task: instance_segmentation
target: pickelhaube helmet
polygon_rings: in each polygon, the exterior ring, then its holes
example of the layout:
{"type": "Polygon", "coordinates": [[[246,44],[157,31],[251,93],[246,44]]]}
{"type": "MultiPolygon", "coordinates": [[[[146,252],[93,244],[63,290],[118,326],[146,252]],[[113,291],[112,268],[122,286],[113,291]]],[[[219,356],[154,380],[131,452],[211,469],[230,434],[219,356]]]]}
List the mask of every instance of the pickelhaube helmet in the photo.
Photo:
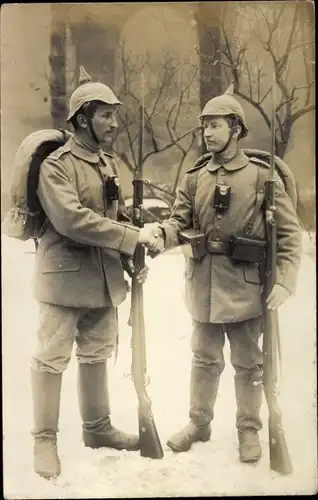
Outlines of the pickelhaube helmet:
{"type": "Polygon", "coordinates": [[[72,94],[70,100],[70,108],[68,117],[66,121],[69,121],[74,115],[83,105],[92,101],[100,101],[103,103],[113,105],[120,105],[122,104],[117,98],[111,89],[107,86],[99,82],[92,82],[91,78],[85,70],[82,65],[80,68],[79,86],[72,94]]]}
{"type": "Polygon", "coordinates": [[[201,119],[207,116],[222,116],[233,115],[239,118],[242,126],[242,132],[241,136],[244,137],[248,134],[248,128],[246,123],[245,114],[243,108],[239,102],[233,97],[234,88],[232,83],[229,88],[221,95],[213,98],[208,101],[204,107],[202,112],[199,116],[201,119]]]}

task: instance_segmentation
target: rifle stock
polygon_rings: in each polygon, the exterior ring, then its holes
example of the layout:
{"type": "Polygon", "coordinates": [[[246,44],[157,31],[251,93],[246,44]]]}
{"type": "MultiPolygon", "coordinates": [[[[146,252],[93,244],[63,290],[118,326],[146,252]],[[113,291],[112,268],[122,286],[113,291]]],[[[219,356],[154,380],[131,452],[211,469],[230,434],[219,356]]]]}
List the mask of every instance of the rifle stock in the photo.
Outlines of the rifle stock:
{"type": "MultiPolygon", "coordinates": [[[[132,281],[132,312],[131,316],[132,332],[132,375],[138,399],[138,417],[139,427],[140,449],[141,455],[150,458],[163,458],[163,452],[151,408],[151,401],[148,395],[145,387],[146,381],[146,360],[145,337],[145,330],[143,310],[143,293],[142,286],[133,276],[132,281]]],[[[136,264],[140,263],[139,259],[145,251],[142,247],[138,247],[136,253],[136,264]]]]}
{"type": "Polygon", "coordinates": [[[263,380],[264,390],[269,412],[268,426],[269,434],[270,468],[275,471],[281,474],[289,474],[293,472],[292,465],[282,424],[282,413],[278,405],[277,382],[277,360],[278,338],[279,333],[278,326],[278,316],[276,311],[271,311],[267,310],[264,315],[264,328],[263,351],[264,358],[263,365],[263,380]]]}
{"type": "MultiPolygon", "coordinates": [[[[146,389],[147,372],[146,353],[145,330],[143,303],[143,288],[142,284],[138,282],[134,274],[132,278],[131,303],[131,311],[130,320],[132,328],[132,376],[138,399],[138,413],[140,448],[140,452],[141,456],[157,459],[162,458],[164,454],[159,437],[151,408],[152,404],[146,389]]],[[[133,183],[134,188],[133,199],[133,207],[134,211],[133,220],[134,225],[140,228],[144,226],[142,217],[143,195],[142,164],[143,160],[142,147],[143,125],[143,107],[140,105],[140,119],[141,127],[139,141],[139,159],[133,183]]],[[[141,245],[137,245],[134,257],[134,266],[136,271],[143,269],[145,265],[145,248],[141,245]]]]}

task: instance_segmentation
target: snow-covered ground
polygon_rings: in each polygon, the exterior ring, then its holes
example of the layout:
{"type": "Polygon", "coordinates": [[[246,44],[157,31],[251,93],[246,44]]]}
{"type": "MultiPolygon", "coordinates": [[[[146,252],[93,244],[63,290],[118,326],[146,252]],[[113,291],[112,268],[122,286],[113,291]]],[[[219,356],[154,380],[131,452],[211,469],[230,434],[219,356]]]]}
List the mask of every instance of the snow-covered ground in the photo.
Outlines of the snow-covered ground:
{"type": "MultiPolygon", "coordinates": [[[[149,497],[312,494],[317,490],[316,413],[316,295],[315,244],[304,234],[305,247],[296,296],[290,298],[280,311],[283,357],[281,395],[284,427],[295,472],[289,476],[281,476],[269,469],[267,417],[266,403],[262,409],[264,426],[260,434],[263,447],[263,459],[256,465],[241,464],[238,459],[235,423],[235,403],[232,368],[229,362],[228,343],[226,349],[227,366],[222,376],[216,407],[212,438],[209,443],[197,443],[188,453],[174,454],[165,444],[168,437],[188,422],[188,391],[191,355],[190,348],[191,322],[183,302],[183,257],[177,249],[149,262],[150,272],[145,288],[145,310],[147,333],[148,370],[150,377],[149,393],[152,399],[156,425],[163,445],[165,456],[160,461],[141,457],[139,453],[106,449],[92,450],[84,447],[81,441],[81,426],[76,395],[76,361],[73,357],[63,379],[59,440],[59,448],[63,474],[54,482],[49,482],[37,476],[32,469],[32,405],[29,378],[30,358],[34,348],[37,323],[37,305],[32,298],[32,280],[34,256],[32,242],[22,243],[2,237],[3,430],[4,436],[4,497],[13,499],[149,497]]],[[[137,400],[132,382],[129,377],[131,357],[130,344],[130,329],[127,325],[129,305],[129,297],[119,310],[121,328],[118,360],[109,364],[113,424],[131,432],[137,432],[137,400]]]]}

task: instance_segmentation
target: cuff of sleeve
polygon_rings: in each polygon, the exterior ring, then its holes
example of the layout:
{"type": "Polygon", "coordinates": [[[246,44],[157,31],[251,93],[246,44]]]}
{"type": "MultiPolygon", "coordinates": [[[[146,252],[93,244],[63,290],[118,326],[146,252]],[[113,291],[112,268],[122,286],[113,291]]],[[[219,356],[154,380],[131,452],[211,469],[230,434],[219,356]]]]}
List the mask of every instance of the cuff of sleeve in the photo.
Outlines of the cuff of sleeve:
{"type": "Polygon", "coordinates": [[[282,286],[287,289],[290,293],[290,294],[294,294],[296,290],[296,282],[295,277],[291,274],[293,273],[288,273],[286,269],[282,269],[284,270],[277,270],[276,283],[282,286]]]}
{"type": "Polygon", "coordinates": [[[124,234],[119,250],[120,252],[128,255],[131,256],[134,254],[138,242],[139,236],[139,228],[132,226],[125,226],[125,230],[124,234]]]}
{"type": "Polygon", "coordinates": [[[161,225],[159,225],[158,228],[160,231],[160,237],[161,235],[164,241],[165,244],[166,242],[166,233],[164,227],[161,225]]]}
{"type": "Polygon", "coordinates": [[[167,249],[172,248],[179,245],[180,244],[178,238],[178,231],[173,227],[166,225],[162,225],[158,227],[160,227],[163,233],[163,235],[165,242],[165,248],[167,249]]]}

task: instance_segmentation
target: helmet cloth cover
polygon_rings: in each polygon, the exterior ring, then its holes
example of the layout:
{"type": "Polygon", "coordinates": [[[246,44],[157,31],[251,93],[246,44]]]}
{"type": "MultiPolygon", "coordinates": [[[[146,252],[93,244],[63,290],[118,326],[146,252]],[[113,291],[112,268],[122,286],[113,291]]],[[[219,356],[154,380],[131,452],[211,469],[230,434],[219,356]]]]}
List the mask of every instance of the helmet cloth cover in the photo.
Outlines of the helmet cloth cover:
{"type": "Polygon", "coordinates": [[[213,98],[208,101],[205,105],[202,112],[199,116],[201,119],[207,116],[222,116],[233,115],[239,118],[241,122],[242,126],[242,132],[241,136],[244,137],[248,134],[248,128],[246,122],[245,114],[243,108],[239,102],[233,97],[234,89],[232,83],[229,88],[221,95],[213,98]]]}
{"type": "Polygon", "coordinates": [[[108,86],[99,82],[92,82],[91,78],[85,70],[82,65],[80,68],[79,86],[72,94],[70,100],[70,107],[69,114],[66,121],[69,121],[75,114],[83,105],[92,101],[100,101],[103,103],[111,105],[122,105],[113,92],[108,86]]]}

